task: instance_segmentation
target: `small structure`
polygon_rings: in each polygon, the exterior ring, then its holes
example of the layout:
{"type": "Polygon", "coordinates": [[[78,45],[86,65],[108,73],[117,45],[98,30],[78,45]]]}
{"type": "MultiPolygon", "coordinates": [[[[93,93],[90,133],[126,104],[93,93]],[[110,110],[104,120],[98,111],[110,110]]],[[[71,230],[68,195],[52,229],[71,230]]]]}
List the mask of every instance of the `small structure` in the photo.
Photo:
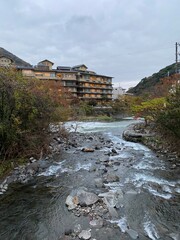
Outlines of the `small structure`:
{"type": "Polygon", "coordinates": [[[113,88],[113,90],[112,94],[114,94],[112,96],[113,100],[118,98],[120,96],[125,94],[125,89],[124,89],[121,87],[117,87],[113,88]]]}

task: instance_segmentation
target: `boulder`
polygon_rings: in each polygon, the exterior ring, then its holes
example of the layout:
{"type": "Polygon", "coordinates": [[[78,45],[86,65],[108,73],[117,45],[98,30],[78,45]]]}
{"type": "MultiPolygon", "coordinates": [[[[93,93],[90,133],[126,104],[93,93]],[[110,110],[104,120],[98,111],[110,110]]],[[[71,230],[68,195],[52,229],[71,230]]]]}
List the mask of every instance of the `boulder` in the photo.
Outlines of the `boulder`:
{"type": "Polygon", "coordinates": [[[104,219],[101,218],[97,219],[91,220],[89,224],[93,227],[96,228],[101,228],[103,225],[103,220],[104,219]]]}
{"type": "Polygon", "coordinates": [[[93,193],[84,191],[82,190],[81,190],[77,192],[77,197],[79,201],[79,204],[82,206],[89,206],[97,202],[99,199],[97,195],[93,193]]]}
{"type": "Polygon", "coordinates": [[[91,238],[91,230],[82,230],[80,234],[77,236],[81,239],[87,240],[91,238]]]}
{"type": "Polygon", "coordinates": [[[78,188],[80,189],[73,190],[67,198],[66,201],[66,205],[67,205],[69,210],[71,210],[77,207],[78,203],[81,206],[89,206],[97,202],[99,199],[97,195],[93,193],[87,191],[87,189],[83,188],[78,188]]]}
{"type": "Polygon", "coordinates": [[[78,204],[78,200],[76,196],[72,196],[70,195],[66,198],[66,202],[65,202],[68,207],[69,210],[75,209],[76,208],[78,204]]]}

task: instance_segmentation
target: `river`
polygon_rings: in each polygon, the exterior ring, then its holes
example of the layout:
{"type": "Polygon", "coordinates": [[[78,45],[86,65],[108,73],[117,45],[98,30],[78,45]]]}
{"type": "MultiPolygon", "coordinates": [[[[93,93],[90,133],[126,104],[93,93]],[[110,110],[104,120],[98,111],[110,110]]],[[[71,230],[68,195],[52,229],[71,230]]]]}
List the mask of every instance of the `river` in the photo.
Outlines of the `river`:
{"type": "Polygon", "coordinates": [[[0,240],[59,240],[68,229],[72,229],[76,224],[80,223],[83,228],[87,229],[89,226],[89,220],[88,216],[75,216],[65,205],[66,198],[72,189],[79,187],[85,187],[98,194],[103,189],[97,189],[94,184],[95,177],[99,177],[100,172],[96,160],[113,149],[117,153],[109,156],[111,162],[120,162],[110,170],[119,176],[119,181],[106,183],[103,191],[120,189],[123,193],[122,205],[118,209],[119,219],[107,219],[108,224],[98,230],[92,230],[92,239],[101,240],[107,240],[134,239],[125,232],[127,228],[133,229],[138,235],[138,239],[146,240],[150,239],[154,240],[158,239],[165,240],[171,239],[180,240],[180,182],[178,169],[172,169],[170,161],[164,156],[158,156],[148,148],[140,144],[128,142],[122,139],[122,132],[133,120],[126,120],[122,121],[107,123],[93,122],[71,122],[66,124],[66,127],[72,131],[75,130],[88,136],[86,141],[80,141],[80,147],[68,149],[59,155],[51,165],[32,180],[25,184],[11,184],[6,193],[0,196],[0,240]],[[86,153],[81,151],[82,147],[94,147],[102,137],[106,142],[110,141],[110,145],[98,148],[92,153],[86,153]],[[94,166],[96,167],[96,171],[89,171],[94,166]]]}

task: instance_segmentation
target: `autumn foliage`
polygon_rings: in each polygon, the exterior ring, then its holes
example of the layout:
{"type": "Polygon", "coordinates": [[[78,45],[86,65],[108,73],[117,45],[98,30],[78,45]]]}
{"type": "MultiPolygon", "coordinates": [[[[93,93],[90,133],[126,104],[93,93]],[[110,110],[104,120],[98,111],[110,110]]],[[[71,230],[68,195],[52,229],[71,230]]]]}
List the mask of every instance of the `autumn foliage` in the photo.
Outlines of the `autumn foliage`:
{"type": "Polygon", "coordinates": [[[50,83],[34,79],[26,79],[14,69],[0,69],[0,159],[4,159],[22,156],[31,156],[46,150],[47,140],[47,130],[50,122],[57,121],[66,120],[69,110],[68,103],[65,96],[66,94],[60,85],[58,88],[53,88],[50,83]]]}

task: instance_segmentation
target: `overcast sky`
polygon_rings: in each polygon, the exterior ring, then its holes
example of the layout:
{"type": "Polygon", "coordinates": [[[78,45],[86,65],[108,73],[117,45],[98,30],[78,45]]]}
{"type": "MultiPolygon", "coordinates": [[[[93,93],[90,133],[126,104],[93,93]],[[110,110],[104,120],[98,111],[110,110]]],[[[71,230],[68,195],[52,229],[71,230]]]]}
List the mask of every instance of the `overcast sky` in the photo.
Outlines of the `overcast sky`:
{"type": "Polygon", "coordinates": [[[0,0],[0,46],[6,49],[26,61],[34,65],[38,62],[44,59],[48,59],[54,62],[55,66],[60,65],[72,66],[79,64],[86,64],[90,70],[94,70],[100,74],[109,75],[114,77],[113,82],[115,86],[121,86],[127,89],[137,84],[143,77],[148,76],[175,61],[175,42],[180,42],[180,0],[0,0]]]}

